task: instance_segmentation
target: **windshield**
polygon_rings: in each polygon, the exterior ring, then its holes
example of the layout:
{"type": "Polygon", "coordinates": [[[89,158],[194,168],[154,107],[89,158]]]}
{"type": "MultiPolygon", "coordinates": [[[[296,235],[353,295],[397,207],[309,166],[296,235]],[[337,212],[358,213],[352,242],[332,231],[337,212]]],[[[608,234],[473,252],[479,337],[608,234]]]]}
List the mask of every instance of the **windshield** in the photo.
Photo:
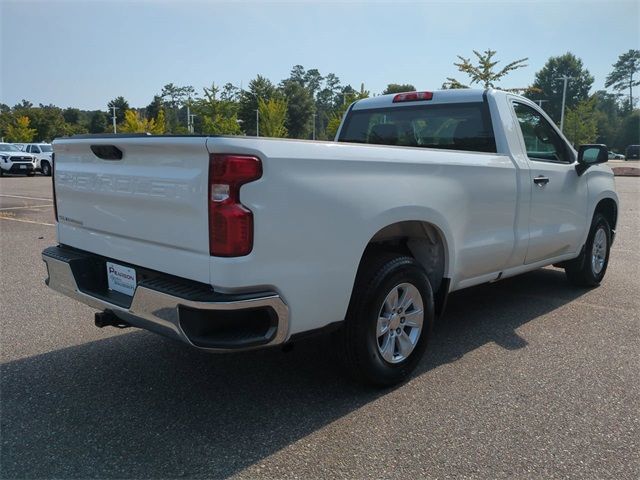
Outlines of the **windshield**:
{"type": "Polygon", "coordinates": [[[52,152],[52,148],[51,145],[45,145],[41,144],[39,146],[42,152],[52,152]]]}
{"type": "Polygon", "coordinates": [[[0,143],[0,151],[11,152],[20,152],[20,151],[15,145],[4,143],[0,143]]]}

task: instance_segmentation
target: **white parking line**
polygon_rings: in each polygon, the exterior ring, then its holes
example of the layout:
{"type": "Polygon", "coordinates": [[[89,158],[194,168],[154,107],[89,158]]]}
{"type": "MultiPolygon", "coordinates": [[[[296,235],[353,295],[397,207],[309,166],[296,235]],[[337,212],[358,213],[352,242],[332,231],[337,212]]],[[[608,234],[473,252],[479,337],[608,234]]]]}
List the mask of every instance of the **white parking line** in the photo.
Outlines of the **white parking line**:
{"type": "Polygon", "coordinates": [[[0,216],[0,220],[7,220],[19,222],[35,224],[49,226],[55,226],[55,224],[34,221],[22,219],[0,216]]]}
{"type": "Polygon", "coordinates": [[[0,208],[0,211],[12,210],[25,209],[29,209],[47,207],[51,207],[54,205],[52,204],[47,204],[45,205],[40,205],[26,206],[8,207],[0,208]]]}
{"type": "Polygon", "coordinates": [[[21,196],[5,194],[0,194],[0,197],[4,197],[17,198],[34,200],[47,201],[52,201],[52,199],[50,198],[29,197],[25,196],[21,196]]]}

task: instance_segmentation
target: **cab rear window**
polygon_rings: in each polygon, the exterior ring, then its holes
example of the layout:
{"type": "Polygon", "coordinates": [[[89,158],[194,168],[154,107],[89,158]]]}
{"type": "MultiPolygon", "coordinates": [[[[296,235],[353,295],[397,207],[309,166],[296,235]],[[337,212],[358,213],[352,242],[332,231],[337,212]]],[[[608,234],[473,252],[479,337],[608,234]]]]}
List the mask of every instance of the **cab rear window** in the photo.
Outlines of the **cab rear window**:
{"type": "Polygon", "coordinates": [[[392,107],[378,109],[352,110],[348,115],[338,140],[344,142],[444,149],[485,152],[496,152],[496,144],[489,113],[485,102],[472,103],[392,107]]]}

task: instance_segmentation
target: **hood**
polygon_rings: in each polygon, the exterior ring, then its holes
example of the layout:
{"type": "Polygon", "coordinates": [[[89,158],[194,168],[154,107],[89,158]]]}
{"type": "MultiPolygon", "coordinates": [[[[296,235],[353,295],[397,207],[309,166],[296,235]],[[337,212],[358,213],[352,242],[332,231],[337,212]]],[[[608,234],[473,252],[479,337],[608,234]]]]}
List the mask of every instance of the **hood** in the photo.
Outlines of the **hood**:
{"type": "Polygon", "coordinates": [[[35,157],[32,154],[25,152],[5,151],[0,149],[0,156],[19,157],[28,157],[31,162],[35,157]]]}

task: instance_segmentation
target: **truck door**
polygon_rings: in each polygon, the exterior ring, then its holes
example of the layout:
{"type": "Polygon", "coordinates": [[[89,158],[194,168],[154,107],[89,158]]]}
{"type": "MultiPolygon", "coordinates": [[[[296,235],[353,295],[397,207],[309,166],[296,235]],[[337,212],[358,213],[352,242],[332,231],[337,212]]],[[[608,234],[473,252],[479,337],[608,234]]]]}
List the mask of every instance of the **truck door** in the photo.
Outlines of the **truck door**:
{"type": "Polygon", "coordinates": [[[513,108],[519,124],[522,137],[522,142],[527,154],[530,170],[530,179],[533,184],[529,220],[529,240],[525,263],[529,264],[579,251],[587,226],[587,188],[585,176],[578,176],[575,167],[575,154],[563,138],[541,112],[529,105],[518,101],[512,101],[513,108]]]}

